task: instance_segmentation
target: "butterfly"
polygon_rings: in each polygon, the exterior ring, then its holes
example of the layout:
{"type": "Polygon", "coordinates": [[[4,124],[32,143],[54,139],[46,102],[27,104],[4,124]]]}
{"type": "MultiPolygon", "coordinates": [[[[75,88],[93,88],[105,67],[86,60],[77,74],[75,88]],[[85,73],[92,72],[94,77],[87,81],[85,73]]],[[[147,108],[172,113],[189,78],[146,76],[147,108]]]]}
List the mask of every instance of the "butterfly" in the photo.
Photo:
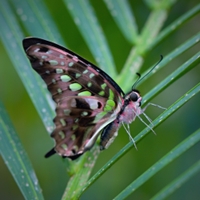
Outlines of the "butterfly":
{"type": "Polygon", "coordinates": [[[142,109],[141,106],[142,98],[139,91],[132,88],[131,91],[125,94],[115,81],[107,74],[102,70],[83,58],[71,51],[57,44],[38,38],[31,37],[23,39],[23,48],[33,68],[43,79],[56,104],[56,116],[53,121],[55,125],[55,128],[51,135],[54,139],[56,143],[55,147],[48,152],[44,157],[48,157],[56,153],[64,157],[67,157],[73,160],[77,158],[87,151],[91,149],[100,135],[100,150],[107,149],[117,135],[119,129],[122,124],[130,124],[138,116],[143,113],[146,108],[142,109]]]}

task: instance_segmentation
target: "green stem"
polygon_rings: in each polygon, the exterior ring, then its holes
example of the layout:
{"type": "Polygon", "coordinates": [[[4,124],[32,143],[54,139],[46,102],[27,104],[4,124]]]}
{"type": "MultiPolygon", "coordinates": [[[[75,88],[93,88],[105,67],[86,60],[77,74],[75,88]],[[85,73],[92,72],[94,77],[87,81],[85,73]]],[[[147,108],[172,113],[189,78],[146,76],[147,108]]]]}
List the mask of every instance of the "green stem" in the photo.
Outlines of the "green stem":
{"type": "Polygon", "coordinates": [[[167,16],[167,11],[162,9],[163,10],[154,10],[150,15],[141,34],[136,43],[136,46],[132,48],[132,49],[123,69],[120,74],[120,77],[118,77],[117,82],[121,85],[122,85],[124,90],[130,89],[130,83],[133,83],[133,81],[136,76],[134,76],[137,71],[138,73],[140,69],[143,62],[143,57],[147,52],[151,44],[155,39],[159,32],[159,31],[164,23],[167,16]]]}
{"type": "Polygon", "coordinates": [[[80,192],[82,191],[86,184],[88,180],[92,170],[94,166],[100,151],[99,152],[99,147],[100,146],[96,145],[90,151],[81,156],[77,162],[71,161],[74,164],[69,167],[68,172],[69,173],[71,177],[69,181],[68,182],[67,186],[63,195],[62,200],[74,200],[79,199],[80,192]]]}

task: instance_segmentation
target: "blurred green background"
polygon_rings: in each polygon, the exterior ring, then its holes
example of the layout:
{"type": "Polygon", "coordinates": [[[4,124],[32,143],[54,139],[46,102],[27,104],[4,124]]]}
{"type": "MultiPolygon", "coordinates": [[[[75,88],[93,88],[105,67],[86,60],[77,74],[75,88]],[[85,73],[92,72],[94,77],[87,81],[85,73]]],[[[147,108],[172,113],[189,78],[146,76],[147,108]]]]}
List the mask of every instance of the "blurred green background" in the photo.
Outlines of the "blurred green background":
{"type": "MultiPolygon", "coordinates": [[[[69,178],[62,160],[58,155],[54,156],[48,159],[44,159],[44,154],[54,145],[53,141],[49,136],[42,123],[21,81],[14,69],[1,42],[0,44],[0,98],[4,104],[20,138],[30,158],[43,191],[45,199],[51,200],[60,199],[62,195],[69,178]]],[[[137,145],[138,151],[134,148],[121,159],[87,190],[81,199],[111,199],[148,168],[180,142],[192,133],[199,128],[200,120],[200,96],[197,95],[179,110],[169,119],[155,129],[157,136],[151,133],[137,145]]],[[[148,199],[167,184],[188,168],[200,158],[200,144],[196,145],[157,174],[142,186],[127,199],[148,199]]],[[[94,59],[62,1],[46,0],[45,2],[52,16],[56,23],[61,34],[71,50],[94,63],[94,59]]],[[[124,64],[131,48],[131,46],[123,36],[114,22],[108,10],[103,1],[90,0],[105,34],[119,72],[124,64]]],[[[177,31],[161,43],[147,55],[141,72],[143,72],[159,60],[159,54],[166,55],[186,40],[199,31],[200,16],[196,16],[177,31]]],[[[155,98],[151,102],[167,107],[200,81],[200,70],[199,65],[174,83],[155,98]]],[[[138,88],[143,95],[146,93],[184,62],[199,50],[199,45],[192,48],[171,62],[166,67],[143,84],[138,88]]],[[[24,199],[1,157],[0,160],[0,199],[24,199]]],[[[101,153],[94,168],[93,174],[99,169],[130,140],[122,127],[115,142],[111,145],[109,149],[101,153]]],[[[200,173],[190,180],[170,197],[170,199],[200,199],[200,173]]],[[[189,1],[183,0],[177,2],[169,12],[169,16],[165,24],[166,26],[199,3],[197,0],[189,1]]],[[[140,31],[148,17],[150,11],[142,1],[129,1],[137,22],[140,31]]],[[[143,129],[144,125],[137,119],[131,126],[131,132],[133,136],[143,129]]],[[[154,107],[149,107],[146,113],[151,119],[154,119],[163,111],[154,107]]],[[[28,32],[25,36],[29,36],[28,32]]]]}

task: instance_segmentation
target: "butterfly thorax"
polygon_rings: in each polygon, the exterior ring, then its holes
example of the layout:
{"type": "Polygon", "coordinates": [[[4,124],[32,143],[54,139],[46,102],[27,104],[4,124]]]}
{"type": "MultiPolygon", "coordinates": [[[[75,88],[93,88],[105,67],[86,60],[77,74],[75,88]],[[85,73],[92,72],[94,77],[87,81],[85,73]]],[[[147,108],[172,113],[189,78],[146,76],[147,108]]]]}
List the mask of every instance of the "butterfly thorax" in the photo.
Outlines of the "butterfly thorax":
{"type": "Polygon", "coordinates": [[[118,119],[119,117],[119,122],[123,122],[127,124],[129,124],[133,121],[135,120],[136,116],[140,115],[143,112],[140,106],[141,106],[142,97],[140,95],[138,91],[134,90],[125,96],[124,105],[123,105],[120,113],[119,114],[118,119]]]}
{"type": "Polygon", "coordinates": [[[134,90],[132,91],[126,95],[125,94],[123,105],[116,119],[107,126],[103,131],[101,135],[101,139],[100,148],[101,150],[106,149],[107,149],[114,140],[118,134],[118,131],[122,123],[130,124],[133,120],[134,121],[137,116],[143,113],[143,111],[140,106],[141,106],[142,97],[140,96],[139,91],[134,90]]]}

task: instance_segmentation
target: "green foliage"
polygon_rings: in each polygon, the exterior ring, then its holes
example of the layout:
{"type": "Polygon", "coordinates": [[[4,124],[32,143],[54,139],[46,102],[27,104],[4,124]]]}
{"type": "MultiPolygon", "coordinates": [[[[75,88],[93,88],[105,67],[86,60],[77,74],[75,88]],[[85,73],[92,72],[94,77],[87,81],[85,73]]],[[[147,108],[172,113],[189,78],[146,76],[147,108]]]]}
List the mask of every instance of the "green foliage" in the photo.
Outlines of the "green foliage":
{"type": "Polygon", "coordinates": [[[161,199],[168,198],[179,199],[188,198],[193,199],[199,195],[198,185],[200,168],[198,159],[199,145],[199,94],[200,90],[199,75],[199,49],[195,45],[199,43],[200,37],[197,28],[200,6],[197,1],[192,3],[186,1],[178,2],[170,0],[156,1],[150,0],[142,2],[113,0],[96,1],[92,0],[64,0],[63,2],[31,0],[1,0],[0,5],[0,36],[2,47],[0,46],[1,56],[0,79],[1,83],[0,106],[0,148],[2,159],[1,172],[2,170],[0,195],[1,199],[22,199],[22,194],[25,199],[45,199],[75,199],[129,199],[161,199]],[[99,154],[98,144],[89,152],[76,161],[63,160],[57,155],[47,160],[42,157],[53,145],[49,136],[45,131],[49,133],[53,130],[54,107],[48,92],[41,79],[31,68],[22,48],[21,40],[29,35],[54,41],[66,46],[65,40],[72,50],[94,62],[117,81],[124,91],[129,91],[137,77],[134,73],[146,74],[159,59],[160,54],[164,54],[164,59],[149,76],[138,83],[137,88],[147,94],[143,96],[143,104],[151,101],[168,108],[164,111],[154,108],[147,108],[148,116],[155,118],[149,126],[155,129],[157,137],[138,120],[132,123],[131,130],[139,150],[135,150],[132,142],[128,142],[127,136],[121,128],[119,136],[109,149],[99,154]],[[9,177],[8,169],[14,180],[9,177]]]}

